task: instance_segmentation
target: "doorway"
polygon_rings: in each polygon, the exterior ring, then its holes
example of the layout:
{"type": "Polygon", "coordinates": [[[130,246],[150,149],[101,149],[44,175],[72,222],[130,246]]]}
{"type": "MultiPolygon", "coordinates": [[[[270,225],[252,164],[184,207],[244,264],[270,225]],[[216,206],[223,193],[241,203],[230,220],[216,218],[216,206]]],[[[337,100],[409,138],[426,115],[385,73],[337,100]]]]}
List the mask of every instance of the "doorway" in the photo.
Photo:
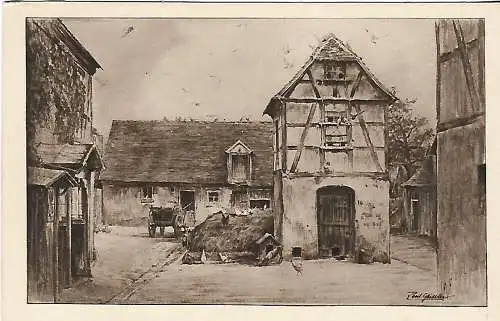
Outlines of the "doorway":
{"type": "Polygon", "coordinates": [[[195,192],[190,190],[182,190],[184,191],[180,191],[180,202],[182,209],[186,210],[187,211],[195,211],[195,192]]]}
{"type": "Polygon", "coordinates": [[[412,199],[411,202],[412,225],[411,231],[414,232],[419,232],[420,220],[420,214],[421,216],[420,209],[420,203],[418,199],[412,199]]]}
{"type": "Polygon", "coordinates": [[[318,237],[319,253],[320,257],[340,257],[354,254],[355,235],[354,230],[354,222],[355,212],[354,205],[355,193],[351,188],[343,186],[330,186],[321,188],[317,192],[317,209],[318,237]]]}

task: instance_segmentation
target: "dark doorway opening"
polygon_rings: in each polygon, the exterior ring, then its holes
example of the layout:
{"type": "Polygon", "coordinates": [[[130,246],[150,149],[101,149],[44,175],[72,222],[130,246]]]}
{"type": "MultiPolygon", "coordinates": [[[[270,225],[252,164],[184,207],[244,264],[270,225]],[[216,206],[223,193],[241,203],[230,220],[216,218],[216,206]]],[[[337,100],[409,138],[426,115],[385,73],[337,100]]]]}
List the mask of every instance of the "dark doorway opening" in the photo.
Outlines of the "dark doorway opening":
{"type": "Polygon", "coordinates": [[[180,191],[180,202],[183,209],[189,211],[195,211],[195,192],[193,191],[180,191]]]}

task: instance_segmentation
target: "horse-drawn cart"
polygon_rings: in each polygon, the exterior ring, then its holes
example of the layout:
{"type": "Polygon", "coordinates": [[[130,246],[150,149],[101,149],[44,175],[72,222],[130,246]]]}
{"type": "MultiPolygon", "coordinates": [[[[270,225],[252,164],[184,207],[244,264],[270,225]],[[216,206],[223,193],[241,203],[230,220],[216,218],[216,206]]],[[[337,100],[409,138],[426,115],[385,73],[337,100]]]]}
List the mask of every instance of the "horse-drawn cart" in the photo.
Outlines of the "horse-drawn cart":
{"type": "Polygon", "coordinates": [[[156,232],[156,228],[159,227],[160,232],[160,236],[164,236],[164,232],[165,228],[171,226],[174,230],[174,235],[177,237],[179,234],[179,228],[176,223],[176,219],[178,214],[178,210],[174,207],[159,207],[151,206],[149,211],[148,224],[149,237],[155,237],[156,232]]]}
{"type": "Polygon", "coordinates": [[[165,228],[171,226],[174,231],[174,235],[176,238],[180,237],[187,227],[194,224],[194,212],[184,210],[176,206],[170,207],[159,207],[151,206],[149,211],[148,224],[148,231],[150,237],[155,237],[156,233],[156,228],[159,227],[160,231],[160,236],[164,236],[164,232],[165,228]],[[192,223],[188,221],[192,215],[192,223]]]}

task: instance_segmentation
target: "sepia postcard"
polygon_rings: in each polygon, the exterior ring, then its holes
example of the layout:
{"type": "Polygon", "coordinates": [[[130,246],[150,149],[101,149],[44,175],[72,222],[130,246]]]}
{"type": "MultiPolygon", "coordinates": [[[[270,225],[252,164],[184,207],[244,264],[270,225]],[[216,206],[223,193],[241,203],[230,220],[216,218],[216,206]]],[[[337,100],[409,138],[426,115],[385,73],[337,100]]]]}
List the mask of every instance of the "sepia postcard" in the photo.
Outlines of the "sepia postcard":
{"type": "Polygon", "coordinates": [[[265,4],[9,3],[4,6],[3,166],[2,299],[10,321],[19,313],[32,317],[111,318],[131,318],[142,313],[171,318],[200,318],[290,318],[328,313],[348,318],[391,318],[378,308],[393,309],[393,318],[490,318],[495,297],[495,230],[494,203],[486,195],[486,160],[494,158],[494,137],[486,149],[487,123],[495,120],[498,36],[497,7],[492,4],[265,4]]]}

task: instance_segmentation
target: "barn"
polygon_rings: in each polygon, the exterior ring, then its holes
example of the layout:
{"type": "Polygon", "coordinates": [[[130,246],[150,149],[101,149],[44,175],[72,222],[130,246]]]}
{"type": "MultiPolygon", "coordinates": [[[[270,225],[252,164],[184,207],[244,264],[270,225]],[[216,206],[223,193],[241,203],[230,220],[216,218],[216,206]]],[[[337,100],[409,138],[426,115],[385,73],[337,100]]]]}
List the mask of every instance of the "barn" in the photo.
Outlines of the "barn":
{"type": "Polygon", "coordinates": [[[300,247],[305,258],[326,257],[351,257],[356,259],[361,250],[372,253],[380,261],[389,263],[389,181],[386,169],[385,111],[397,99],[370,71],[359,56],[333,34],[325,36],[304,65],[280,91],[271,99],[264,112],[273,119],[274,133],[274,190],[275,234],[282,244],[284,257],[290,257],[292,248],[300,247]]]}
{"type": "Polygon", "coordinates": [[[436,212],[437,208],[436,197],[436,167],[435,144],[433,144],[432,152],[428,154],[424,160],[420,169],[407,181],[403,185],[404,190],[403,195],[404,231],[418,235],[430,237],[434,242],[436,235],[436,212]]]}
{"type": "Polygon", "coordinates": [[[150,206],[177,206],[195,213],[196,223],[202,222],[210,215],[223,208],[233,208],[239,211],[244,211],[250,208],[270,208],[272,203],[272,127],[270,122],[224,122],[202,121],[122,121],[114,120],[112,126],[105,153],[107,168],[100,176],[103,188],[104,219],[107,224],[122,225],[137,225],[146,220],[150,206]]]}

